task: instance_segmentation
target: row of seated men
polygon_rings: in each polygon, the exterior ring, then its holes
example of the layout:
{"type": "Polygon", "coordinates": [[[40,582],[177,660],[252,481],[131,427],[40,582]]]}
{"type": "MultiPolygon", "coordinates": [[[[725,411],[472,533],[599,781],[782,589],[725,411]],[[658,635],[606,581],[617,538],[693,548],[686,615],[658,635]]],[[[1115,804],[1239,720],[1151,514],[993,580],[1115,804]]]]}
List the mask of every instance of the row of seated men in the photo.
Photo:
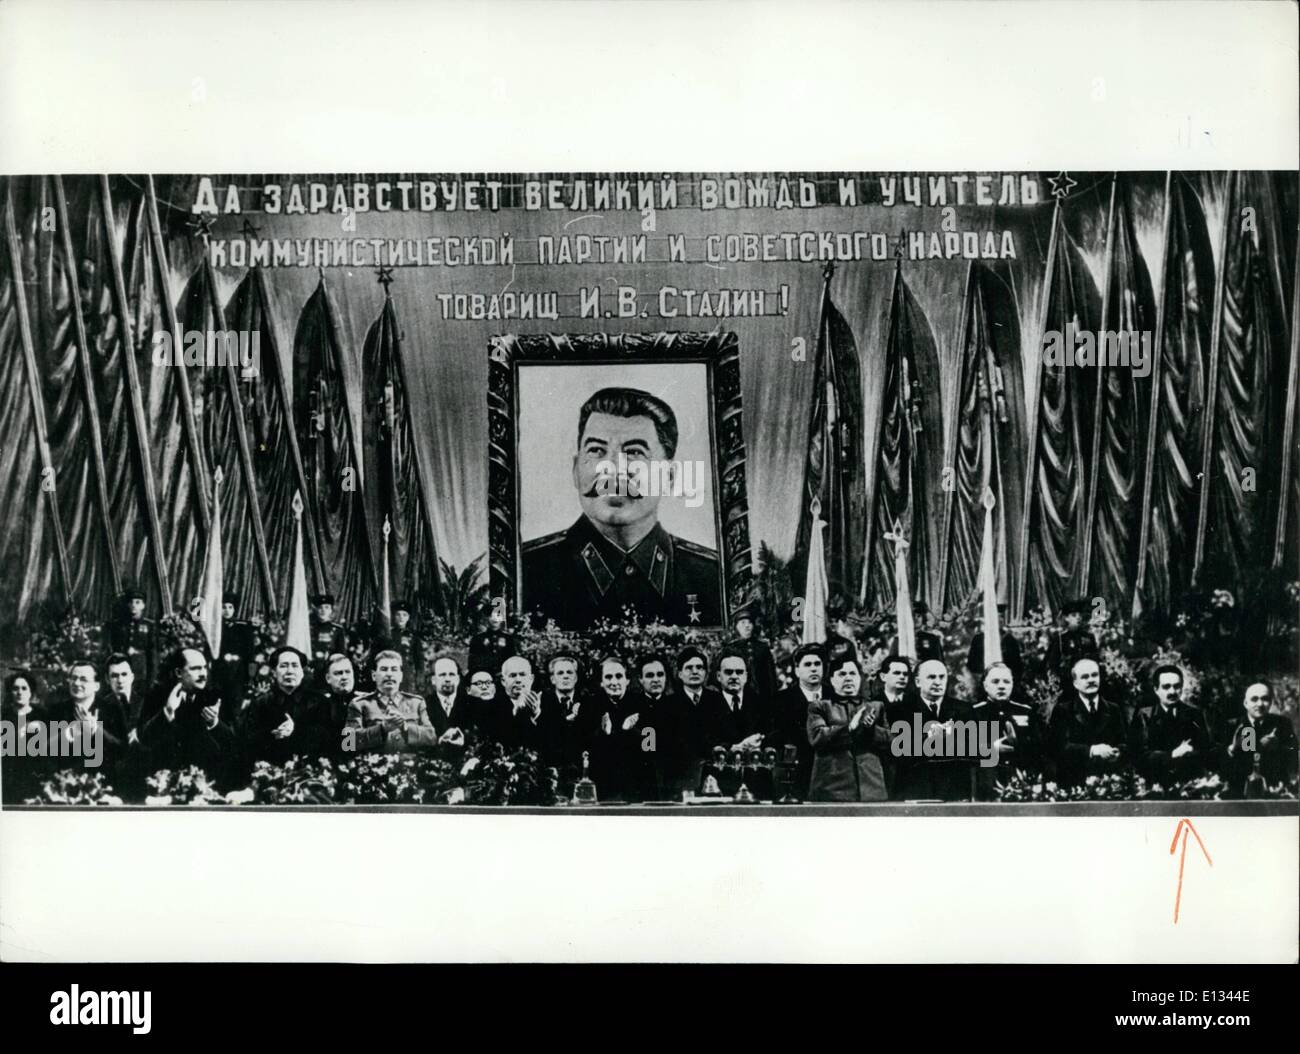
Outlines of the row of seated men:
{"type": "MultiPolygon", "coordinates": [[[[1218,770],[1238,795],[1255,769],[1271,785],[1295,773],[1296,737],[1290,721],[1269,711],[1271,692],[1261,681],[1245,689],[1240,716],[1213,735],[1199,710],[1183,701],[1183,676],[1176,667],[1163,666],[1152,673],[1152,699],[1130,709],[1104,696],[1098,663],[1084,657],[1070,667],[1071,687],[1051,706],[1038,708],[1017,697],[1014,673],[1005,663],[989,667],[975,703],[953,698],[943,661],[888,658],[872,680],[837,678],[842,666],[862,666],[851,646],[804,645],[793,656],[794,684],[773,693],[756,690],[744,646],[723,647],[712,674],[707,654],[691,646],[672,657],[606,658],[583,679],[577,657],[556,654],[539,672],[525,656],[506,656],[497,670],[475,669],[466,677],[454,657],[436,659],[429,697],[405,691],[402,655],[381,651],[373,662],[374,691],[358,693],[352,659],[342,653],[327,658],[314,685],[309,661],[293,647],[278,648],[270,657],[272,690],[235,708],[211,687],[208,659],[193,648],[176,652],[151,689],[137,692],[131,663],[121,654],[104,664],[105,686],[94,664],[77,662],[69,669],[65,695],[44,706],[29,705],[26,719],[98,723],[104,736],[104,769],[122,794],[140,793],[145,775],[160,769],[199,765],[225,790],[243,786],[257,760],[280,763],[295,755],[344,759],[351,754],[460,748],[469,732],[515,747],[532,748],[560,771],[565,792],[582,772],[585,755],[602,800],[671,800],[698,787],[702,762],[720,746],[729,751],[774,747],[789,764],[787,787],[795,797],[840,801],[844,792],[823,787],[815,776],[817,756],[853,749],[828,723],[831,704],[874,704],[882,719],[862,749],[878,754],[885,779],[871,798],[960,800],[992,796],[993,781],[1017,769],[1038,772],[1066,787],[1129,765],[1156,782],[1184,780],[1218,770]],[[973,721],[992,721],[1001,732],[996,765],[980,765],[977,757],[899,755],[885,729],[973,721]]],[[[867,800],[860,785],[847,800],[867,800]]]]}

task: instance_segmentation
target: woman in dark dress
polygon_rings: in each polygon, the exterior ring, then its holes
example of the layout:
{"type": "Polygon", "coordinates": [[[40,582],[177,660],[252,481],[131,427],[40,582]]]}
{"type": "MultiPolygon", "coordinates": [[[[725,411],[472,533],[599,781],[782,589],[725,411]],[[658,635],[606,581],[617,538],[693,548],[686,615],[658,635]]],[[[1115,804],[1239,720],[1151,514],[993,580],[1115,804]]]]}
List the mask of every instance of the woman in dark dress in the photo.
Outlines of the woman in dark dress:
{"type": "Polygon", "coordinates": [[[881,702],[863,702],[860,697],[863,677],[857,654],[852,647],[840,645],[833,648],[828,659],[830,694],[809,706],[807,734],[814,753],[809,801],[836,802],[886,801],[887,796],[882,757],[888,749],[889,733],[881,702]]]}

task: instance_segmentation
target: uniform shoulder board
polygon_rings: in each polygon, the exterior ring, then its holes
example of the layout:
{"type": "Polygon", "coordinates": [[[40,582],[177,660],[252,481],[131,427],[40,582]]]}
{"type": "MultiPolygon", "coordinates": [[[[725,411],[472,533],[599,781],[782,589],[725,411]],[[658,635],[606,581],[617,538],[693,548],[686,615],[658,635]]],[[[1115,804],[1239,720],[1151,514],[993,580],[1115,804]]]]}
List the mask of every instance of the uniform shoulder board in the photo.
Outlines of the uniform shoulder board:
{"type": "Polygon", "coordinates": [[[425,700],[422,695],[416,693],[401,691],[400,693],[403,698],[417,700],[424,704],[425,700]]]}
{"type": "Polygon", "coordinates": [[[717,551],[707,547],[674,535],[674,546],[677,551],[714,561],[718,560],[717,551]]]}
{"type": "Polygon", "coordinates": [[[360,692],[354,695],[351,701],[355,703],[370,700],[377,697],[377,691],[370,691],[366,692],[360,692]]]}
{"type": "Polygon", "coordinates": [[[526,553],[550,545],[557,543],[563,539],[567,533],[566,529],[523,542],[520,550],[526,553]]]}

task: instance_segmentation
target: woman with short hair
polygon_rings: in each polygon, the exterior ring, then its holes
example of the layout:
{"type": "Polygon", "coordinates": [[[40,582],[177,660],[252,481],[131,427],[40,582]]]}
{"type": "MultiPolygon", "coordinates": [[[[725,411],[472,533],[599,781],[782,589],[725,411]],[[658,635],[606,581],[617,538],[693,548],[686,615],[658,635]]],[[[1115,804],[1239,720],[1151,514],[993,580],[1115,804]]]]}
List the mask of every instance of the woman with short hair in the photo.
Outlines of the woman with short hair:
{"type": "Polygon", "coordinates": [[[864,702],[861,697],[863,678],[860,662],[852,646],[839,645],[832,649],[827,661],[830,692],[808,706],[807,735],[813,750],[813,759],[809,800],[816,802],[851,802],[884,801],[888,798],[882,761],[890,739],[882,701],[864,702]]]}

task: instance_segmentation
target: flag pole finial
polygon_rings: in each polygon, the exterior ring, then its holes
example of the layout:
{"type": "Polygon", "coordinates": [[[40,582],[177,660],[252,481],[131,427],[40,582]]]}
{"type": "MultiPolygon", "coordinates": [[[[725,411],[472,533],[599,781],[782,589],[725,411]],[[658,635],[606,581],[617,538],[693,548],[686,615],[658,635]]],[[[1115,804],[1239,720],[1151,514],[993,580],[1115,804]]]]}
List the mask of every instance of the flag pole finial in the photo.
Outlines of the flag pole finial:
{"type": "Polygon", "coordinates": [[[301,518],[304,508],[301,492],[296,490],[294,496],[292,503],[292,510],[296,521],[301,518]]]}
{"type": "Polygon", "coordinates": [[[996,498],[991,487],[986,487],[984,493],[982,500],[983,507],[987,510],[992,510],[996,504],[996,498]]]}
{"type": "Polygon", "coordinates": [[[385,544],[387,545],[391,531],[391,526],[389,517],[385,516],[382,529],[382,532],[385,544]]]}

